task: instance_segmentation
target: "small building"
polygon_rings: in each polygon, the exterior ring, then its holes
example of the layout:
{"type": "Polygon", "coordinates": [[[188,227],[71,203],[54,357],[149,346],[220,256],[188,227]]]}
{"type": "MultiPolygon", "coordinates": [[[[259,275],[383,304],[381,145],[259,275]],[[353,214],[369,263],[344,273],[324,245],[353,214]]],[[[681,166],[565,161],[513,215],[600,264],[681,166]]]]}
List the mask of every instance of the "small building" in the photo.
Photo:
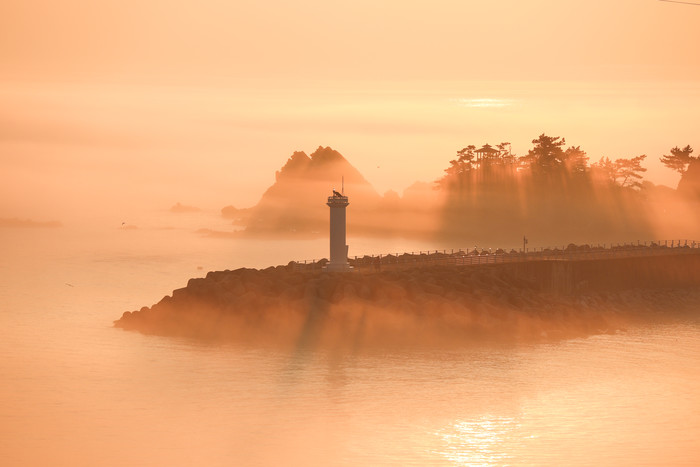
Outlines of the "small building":
{"type": "Polygon", "coordinates": [[[498,158],[500,154],[500,150],[493,148],[490,144],[486,144],[475,151],[477,165],[480,166],[483,162],[487,163],[494,160],[498,158]]]}

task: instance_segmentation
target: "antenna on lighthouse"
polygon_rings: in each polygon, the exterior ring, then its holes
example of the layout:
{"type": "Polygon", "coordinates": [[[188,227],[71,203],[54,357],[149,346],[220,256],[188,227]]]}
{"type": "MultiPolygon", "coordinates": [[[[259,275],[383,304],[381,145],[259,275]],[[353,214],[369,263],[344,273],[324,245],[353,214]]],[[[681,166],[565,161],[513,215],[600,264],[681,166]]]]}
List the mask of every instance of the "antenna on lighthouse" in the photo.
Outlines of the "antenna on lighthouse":
{"type": "Polygon", "coordinates": [[[345,195],[344,194],[344,176],[342,176],[341,179],[341,194],[345,195]]]}

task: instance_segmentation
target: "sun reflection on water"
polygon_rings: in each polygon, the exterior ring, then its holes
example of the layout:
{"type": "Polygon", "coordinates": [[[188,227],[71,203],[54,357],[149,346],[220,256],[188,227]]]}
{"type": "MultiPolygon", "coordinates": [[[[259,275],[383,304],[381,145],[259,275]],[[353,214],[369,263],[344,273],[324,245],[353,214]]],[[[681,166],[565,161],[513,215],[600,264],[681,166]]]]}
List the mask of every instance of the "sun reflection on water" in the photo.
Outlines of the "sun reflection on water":
{"type": "Polygon", "coordinates": [[[514,419],[510,417],[502,417],[486,415],[474,420],[458,420],[436,433],[443,443],[445,447],[437,453],[456,465],[483,466],[492,466],[501,465],[512,457],[502,449],[508,438],[519,429],[520,424],[514,419]]]}

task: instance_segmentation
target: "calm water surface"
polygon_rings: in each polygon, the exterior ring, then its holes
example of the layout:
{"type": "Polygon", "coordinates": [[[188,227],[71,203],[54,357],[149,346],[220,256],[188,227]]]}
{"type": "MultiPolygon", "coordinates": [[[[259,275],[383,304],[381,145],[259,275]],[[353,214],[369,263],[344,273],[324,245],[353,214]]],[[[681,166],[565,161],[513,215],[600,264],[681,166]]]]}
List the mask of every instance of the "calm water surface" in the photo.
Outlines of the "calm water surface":
{"type": "MultiPolygon", "coordinates": [[[[633,328],[619,334],[526,346],[466,348],[462,350],[340,353],[307,351],[291,353],[264,348],[212,345],[126,332],[110,327],[123,311],[151,304],[208,270],[284,263],[295,258],[314,258],[325,252],[326,241],[266,242],[204,239],[184,231],[78,231],[67,228],[51,230],[2,230],[3,257],[0,287],[0,459],[4,465],[485,465],[700,465],[700,325],[692,322],[633,328]]],[[[365,252],[421,248],[417,243],[359,241],[365,252]]]]}

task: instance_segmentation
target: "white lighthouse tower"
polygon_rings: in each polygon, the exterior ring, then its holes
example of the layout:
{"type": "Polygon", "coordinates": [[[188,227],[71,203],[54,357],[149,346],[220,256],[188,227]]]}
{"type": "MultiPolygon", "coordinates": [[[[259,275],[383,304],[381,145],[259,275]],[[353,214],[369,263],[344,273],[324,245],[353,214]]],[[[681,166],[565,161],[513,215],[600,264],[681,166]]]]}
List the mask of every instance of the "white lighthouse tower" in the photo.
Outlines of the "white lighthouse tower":
{"type": "Polygon", "coordinates": [[[346,208],[349,204],[348,197],[344,195],[344,185],[340,193],[333,189],[333,195],[328,197],[327,204],[330,208],[330,261],[325,268],[326,271],[335,272],[350,271],[352,268],[348,263],[347,259],[348,255],[348,246],[346,243],[346,208]]]}

